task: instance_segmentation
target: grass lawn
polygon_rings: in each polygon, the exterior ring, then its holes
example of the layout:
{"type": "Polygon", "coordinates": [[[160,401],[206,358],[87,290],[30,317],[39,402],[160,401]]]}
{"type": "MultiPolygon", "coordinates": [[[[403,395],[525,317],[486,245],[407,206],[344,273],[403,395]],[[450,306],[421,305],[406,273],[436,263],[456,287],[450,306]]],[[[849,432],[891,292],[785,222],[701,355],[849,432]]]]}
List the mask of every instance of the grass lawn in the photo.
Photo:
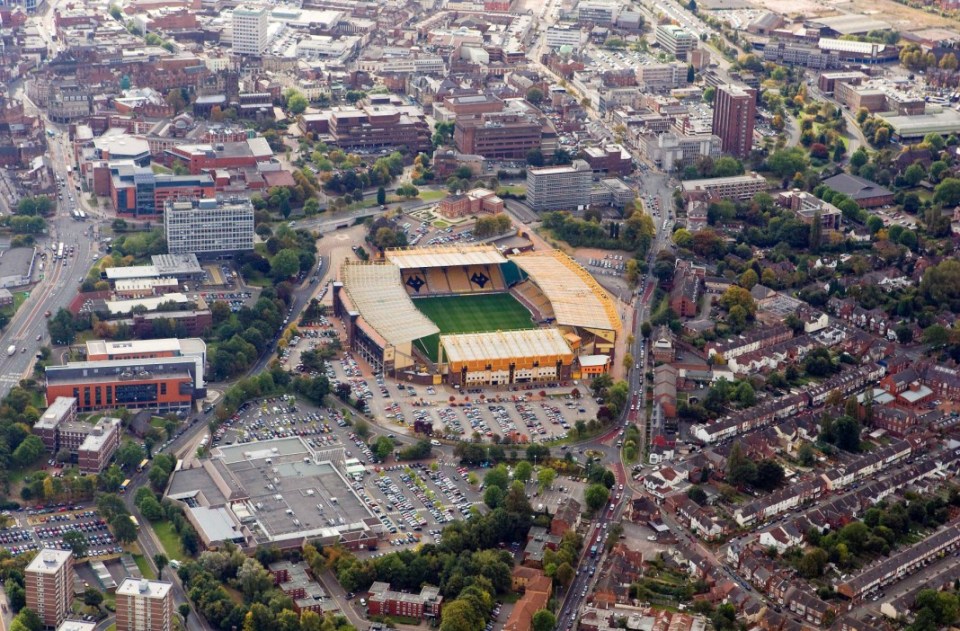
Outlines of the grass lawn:
{"type": "Polygon", "coordinates": [[[418,197],[423,201],[429,202],[430,201],[437,201],[446,197],[450,194],[444,190],[438,190],[436,191],[421,191],[418,197]]]}
{"type": "Polygon", "coordinates": [[[0,309],[0,313],[5,314],[8,318],[12,318],[12,317],[29,296],[31,292],[17,291],[13,293],[13,304],[0,309]]]}
{"type": "Polygon", "coordinates": [[[156,578],[155,573],[144,555],[140,554],[132,554],[133,558],[143,577],[152,580],[156,578]]]}
{"type": "Polygon", "coordinates": [[[173,173],[172,169],[166,167],[162,165],[156,164],[151,164],[151,168],[154,174],[171,174],[173,173]]]}
{"type": "Polygon", "coordinates": [[[532,329],[536,327],[528,310],[509,294],[486,294],[488,295],[439,297],[422,298],[413,301],[417,308],[440,328],[440,333],[417,340],[417,344],[433,361],[437,361],[437,354],[439,335],[446,334],[484,332],[502,330],[532,329]]]}
{"type": "Polygon", "coordinates": [[[502,186],[497,190],[498,194],[503,192],[515,195],[526,195],[526,187],[518,185],[510,185],[508,186],[502,186]]]}
{"type": "Polygon", "coordinates": [[[184,560],[186,556],[184,552],[178,535],[174,530],[171,522],[158,522],[151,525],[166,553],[168,559],[184,560]]]}

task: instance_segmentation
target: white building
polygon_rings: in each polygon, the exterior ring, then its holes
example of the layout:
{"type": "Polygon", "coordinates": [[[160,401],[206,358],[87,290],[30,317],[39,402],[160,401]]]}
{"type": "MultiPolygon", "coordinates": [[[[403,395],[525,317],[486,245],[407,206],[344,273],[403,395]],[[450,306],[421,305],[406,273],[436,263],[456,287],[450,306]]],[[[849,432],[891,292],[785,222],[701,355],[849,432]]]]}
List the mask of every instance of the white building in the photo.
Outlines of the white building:
{"type": "Polygon", "coordinates": [[[254,209],[249,200],[233,200],[202,199],[189,201],[172,201],[167,203],[164,212],[164,224],[168,250],[172,254],[194,253],[198,255],[216,253],[226,253],[252,250],[254,241],[254,209]]]}
{"type": "Polygon", "coordinates": [[[527,203],[535,210],[554,210],[559,209],[576,210],[578,206],[585,206],[590,203],[590,195],[593,172],[588,163],[581,160],[575,160],[572,165],[527,169],[527,203]]]}
{"type": "Polygon", "coordinates": [[[546,45],[551,48],[556,49],[568,45],[578,51],[582,46],[583,38],[583,33],[579,28],[571,26],[550,26],[546,33],[546,45]]]}
{"type": "Polygon", "coordinates": [[[259,56],[265,52],[268,42],[268,31],[269,13],[266,7],[250,6],[237,6],[233,12],[233,52],[238,54],[259,56]]]}
{"type": "Polygon", "coordinates": [[[676,25],[670,24],[657,25],[656,32],[656,41],[663,51],[679,59],[685,59],[687,54],[697,46],[698,40],[694,34],[676,25]]]}

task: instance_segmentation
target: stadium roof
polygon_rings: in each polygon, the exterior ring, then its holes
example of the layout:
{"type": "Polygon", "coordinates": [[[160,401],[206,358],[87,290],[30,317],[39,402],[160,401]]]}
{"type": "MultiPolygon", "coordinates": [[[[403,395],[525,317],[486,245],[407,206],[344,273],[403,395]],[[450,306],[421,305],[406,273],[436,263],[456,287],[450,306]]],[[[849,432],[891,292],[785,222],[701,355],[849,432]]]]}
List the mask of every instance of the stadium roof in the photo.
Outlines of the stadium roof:
{"type": "Polygon", "coordinates": [[[511,258],[536,283],[551,302],[557,323],[563,325],[604,330],[620,331],[620,321],[615,306],[605,291],[588,272],[567,255],[555,252],[523,255],[511,258]]]}
{"type": "Polygon", "coordinates": [[[412,249],[390,249],[385,252],[386,259],[401,269],[417,269],[477,265],[497,265],[506,263],[506,259],[494,245],[451,245],[412,249]]]}
{"type": "Polygon", "coordinates": [[[572,356],[572,352],[560,332],[554,328],[447,335],[441,336],[441,341],[447,361],[451,363],[508,359],[520,356],[527,357],[572,356]]]}
{"type": "Polygon", "coordinates": [[[348,262],[343,265],[341,272],[342,281],[353,305],[368,324],[388,343],[394,345],[403,344],[439,332],[439,328],[418,310],[402,285],[400,268],[390,263],[354,263],[348,262]]]}

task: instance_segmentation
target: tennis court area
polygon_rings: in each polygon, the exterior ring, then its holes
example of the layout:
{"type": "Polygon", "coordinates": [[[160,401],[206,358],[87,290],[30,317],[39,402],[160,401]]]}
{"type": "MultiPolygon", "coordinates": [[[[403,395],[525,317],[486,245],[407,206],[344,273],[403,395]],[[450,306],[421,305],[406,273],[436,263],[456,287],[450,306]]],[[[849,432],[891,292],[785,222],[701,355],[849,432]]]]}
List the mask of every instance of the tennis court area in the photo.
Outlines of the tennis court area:
{"type": "Polygon", "coordinates": [[[422,338],[416,341],[417,346],[433,361],[437,360],[439,335],[447,334],[532,329],[537,327],[528,310],[508,293],[476,295],[432,297],[415,299],[413,305],[440,329],[440,333],[422,338]]]}

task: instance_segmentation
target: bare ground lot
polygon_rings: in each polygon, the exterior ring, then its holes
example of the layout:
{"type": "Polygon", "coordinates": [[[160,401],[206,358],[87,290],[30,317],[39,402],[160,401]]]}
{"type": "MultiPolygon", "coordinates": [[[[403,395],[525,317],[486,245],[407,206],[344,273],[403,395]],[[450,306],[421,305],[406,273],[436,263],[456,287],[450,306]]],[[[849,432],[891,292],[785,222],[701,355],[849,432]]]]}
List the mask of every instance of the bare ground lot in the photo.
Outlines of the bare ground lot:
{"type": "Polygon", "coordinates": [[[788,16],[822,17],[839,13],[857,13],[873,16],[891,23],[893,27],[901,31],[913,31],[933,27],[956,27],[957,23],[953,20],[900,4],[891,0],[755,0],[753,4],[760,9],[788,16]]]}

